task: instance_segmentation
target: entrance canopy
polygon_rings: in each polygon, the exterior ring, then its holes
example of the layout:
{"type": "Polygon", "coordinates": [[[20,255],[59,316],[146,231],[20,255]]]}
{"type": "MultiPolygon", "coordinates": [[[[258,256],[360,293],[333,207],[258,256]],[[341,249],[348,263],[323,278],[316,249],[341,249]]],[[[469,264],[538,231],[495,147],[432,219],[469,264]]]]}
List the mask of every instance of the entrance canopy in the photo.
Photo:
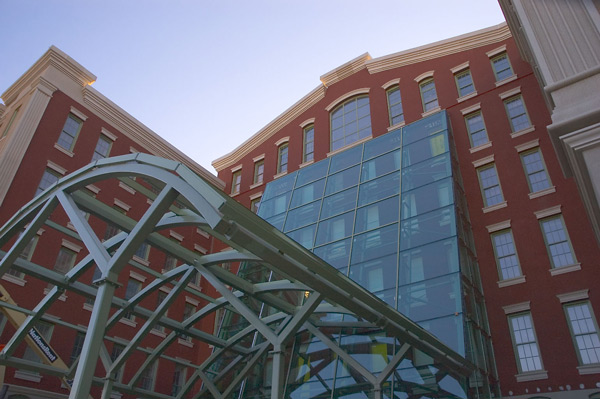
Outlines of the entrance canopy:
{"type": "MultiPolygon", "coordinates": [[[[0,353],[0,364],[61,377],[72,384],[70,398],[88,398],[92,385],[102,385],[102,398],[109,398],[112,392],[122,392],[150,398],[185,397],[230,398],[234,392],[242,392],[246,380],[260,371],[272,398],[283,398],[285,387],[299,377],[291,372],[286,352],[300,334],[308,334],[349,368],[360,392],[370,392],[369,397],[382,398],[386,383],[402,364],[411,363],[422,377],[408,385],[415,395],[461,397],[460,393],[447,391],[442,381],[448,376],[463,383],[474,371],[474,366],[394,309],[255,215],[180,163],[142,154],[134,154],[97,161],[61,179],[21,209],[0,230],[1,261],[0,275],[21,273],[26,281],[41,280],[46,288],[37,292],[6,283],[7,294],[0,303],[5,313],[24,315],[14,323],[13,335],[0,353]],[[85,256],[68,271],[52,270],[52,264],[34,264],[20,256],[41,229],[50,230],[80,244],[85,256]],[[81,354],[69,365],[52,359],[52,342],[33,338],[31,330],[41,322],[51,323],[57,329],[74,330],[85,334],[81,354]],[[376,371],[365,365],[360,355],[348,352],[338,337],[345,329],[375,332],[386,348],[378,355],[384,360],[376,371]],[[182,386],[174,393],[155,392],[143,383],[146,373],[157,361],[174,363],[187,369],[182,386]],[[190,250],[169,238],[168,231],[183,226],[193,226],[219,240],[227,250],[210,254],[190,250]],[[90,187],[106,187],[123,184],[135,193],[136,203],[146,203],[139,217],[123,214],[108,201],[91,195],[90,187]],[[139,261],[135,254],[144,243],[177,259],[179,266],[162,273],[139,261]],[[192,361],[169,355],[169,348],[183,338],[198,346],[211,346],[203,358],[192,361]],[[133,314],[138,328],[117,355],[108,350],[117,340],[112,330],[120,320],[130,320],[133,314]],[[69,304],[68,297],[83,297],[91,309],[89,320],[55,316],[69,304]],[[140,291],[128,298],[114,294],[118,286],[125,284],[135,269],[149,275],[140,291]],[[239,262],[258,266],[269,279],[242,278],[221,265],[239,262]],[[184,296],[200,304],[194,313],[180,317],[166,310],[184,296]],[[90,225],[98,219],[113,224],[121,232],[104,241],[90,225]],[[218,328],[206,328],[206,320],[238,320],[239,329],[224,335],[218,328]],[[15,353],[24,341],[47,363],[41,365],[15,353]],[[124,375],[119,371],[129,360],[143,359],[138,371],[124,375]],[[155,330],[164,331],[164,340],[150,346],[148,337],[155,330]],[[155,307],[148,307],[148,299],[159,291],[167,294],[155,307]],[[197,288],[198,275],[216,294],[208,295],[197,288]],[[90,281],[91,270],[95,270],[94,281],[90,281]],[[419,364],[427,364],[425,373],[419,364]]],[[[57,359],[71,354],[58,352],[57,359]]]]}

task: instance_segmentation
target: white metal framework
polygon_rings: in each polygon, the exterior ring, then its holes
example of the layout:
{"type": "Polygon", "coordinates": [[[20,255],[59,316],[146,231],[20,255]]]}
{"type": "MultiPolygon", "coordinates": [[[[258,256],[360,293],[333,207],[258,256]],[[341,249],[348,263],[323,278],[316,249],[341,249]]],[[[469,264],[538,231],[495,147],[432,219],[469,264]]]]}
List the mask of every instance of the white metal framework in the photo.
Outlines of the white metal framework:
{"type": "MultiPolygon", "coordinates": [[[[464,381],[475,369],[470,363],[388,305],[246,209],[180,163],[141,153],[99,160],[61,179],[21,209],[0,230],[1,276],[12,268],[29,278],[43,281],[48,287],[36,300],[36,306],[26,308],[7,300],[0,301],[0,307],[26,315],[0,354],[0,364],[40,372],[73,381],[69,398],[84,398],[90,395],[92,385],[102,385],[102,399],[108,399],[114,390],[150,398],[187,397],[231,398],[263,359],[268,356],[272,364],[269,389],[271,398],[283,398],[286,373],[286,351],[297,334],[309,332],[360,376],[373,397],[382,398],[382,384],[393,374],[401,360],[425,355],[431,362],[427,386],[420,387],[424,394],[442,391],[436,383],[447,374],[464,381]],[[80,358],[69,367],[60,367],[49,360],[45,366],[16,357],[15,350],[26,339],[30,345],[31,330],[38,321],[48,321],[56,325],[86,333],[80,358]],[[332,314],[353,315],[343,326],[377,331],[394,341],[394,351],[388,354],[385,368],[375,375],[352,356],[327,333],[333,322],[325,317],[332,314]],[[51,265],[38,265],[18,257],[41,227],[54,230],[81,243],[87,255],[64,275],[51,269],[51,265]],[[123,214],[85,192],[88,185],[101,186],[116,178],[149,199],[147,210],[137,219],[123,214]],[[149,391],[138,387],[144,371],[157,359],[173,362],[196,371],[187,374],[183,385],[175,396],[149,391]],[[204,255],[186,249],[166,236],[164,230],[191,225],[196,226],[233,249],[204,255]],[[80,320],[57,319],[52,313],[63,295],[79,295],[94,303],[88,325],[83,327],[80,320]],[[153,270],[136,261],[133,256],[143,241],[181,261],[182,265],[164,273],[153,270]],[[167,356],[166,350],[182,336],[189,337],[196,343],[214,346],[212,354],[198,364],[167,356]],[[118,357],[112,360],[106,344],[114,341],[110,328],[129,314],[135,314],[139,329],[118,357]],[[119,278],[128,264],[154,277],[142,290],[128,300],[115,296],[119,278]],[[198,328],[198,323],[218,311],[245,321],[237,333],[227,337],[198,328]],[[273,277],[267,281],[252,281],[244,279],[220,266],[226,262],[249,262],[260,265],[273,277]],[[183,321],[166,313],[169,306],[181,295],[200,297],[203,306],[183,321]],[[103,242],[90,226],[89,218],[100,218],[117,226],[122,232],[103,242]],[[114,379],[120,369],[132,355],[146,360],[131,379],[121,381],[114,379]],[[221,295],[213,298],[189,285],[198,272],[221,295]],[[152,309],[139,303],[162,287],[170,289],[164,301],[152,309]],[[159,345],[148,347],[146,337],[157,325],[169,332],[159,345]],[[102,276],[91,284],[80,279],[85,272],[96,267],[102,276]],[[58,213],[69,216],[71,229],[56,221],[58,213]],[[227,359],[225,366],[214,367],[222,359],[227,359]]],[[[24,294],[14,290],[12,297],[24,294]]]]}

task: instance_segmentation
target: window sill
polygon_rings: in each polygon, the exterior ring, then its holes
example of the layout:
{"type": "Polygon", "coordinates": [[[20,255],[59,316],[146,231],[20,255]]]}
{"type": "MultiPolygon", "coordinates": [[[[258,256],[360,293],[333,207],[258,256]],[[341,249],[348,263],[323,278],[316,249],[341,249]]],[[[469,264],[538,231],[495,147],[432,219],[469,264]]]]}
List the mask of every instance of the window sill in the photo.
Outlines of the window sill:
{"type": "Polygon", "coordinates": [[[141,264],[147,267],[151,266],[150,265],[150,263],[148,260],[138,257],[140,256],[134,255],[133,254],[132,260],[141,264]]]}
{"type": "Polygon", "coordinates": [[[3,276],[2,274],[2,280],[7,281],[20,286],[24,286],[26,284],[26,280],[25,280],[22,278],[8,274],[4,274],[3,276]]]}
{"type": "Polygon", "coordinates": [[[83,304],[83,309],[85,310],[92,311],[93,309],[93,304],[91,304],[86,302],[86,303],[83,304]]]}
{"type": "Polygon", "coordinates": [[[166,338],[166,333],[163,331],[155,329],[151,329],[150,333],[153,335],[163,338],[166,338]]]}
{"type": "Polygon", "coordinates": [[[184,346],[186,346],[193,349],[194,345],[193,343],[186,340],[187,339],[178,338],[178,343],[184,346]]]}
{"type": "Polygon", "coordinates": [[[119,321],[121,323],[131,327],[137,327],[137,323],[135,321],[125,318],[120,318],[119,321]]]}
{"type": "Polygon", "coordinates": [[[469,99],[477,96],[478,94],[476,90],[473,92],[458,98],[457,101],[458,103],[463,102],[469,99]]]}
{"type": "MultiPolygon", "coordinates": [[[[257,182],[253,184],[249,187],[249,189],[253,189],[262,185],[263,185],[263,184],[262,180],[261,182],[257,182]]],[[[236,195],[239,194],[238,192],[236,195]]]]}
{"type": "Polygon", "coordinates": [[[530,126],[530,127],[514,132],[510,134],[512,139],[526,134],[534,131],[535,130],[535,126],[530,126]]]}
{"type": "Polygon", "coordinates": [[[555,186],[552,186],[552,187],[537,192],[531,193],[528,194],[529,198],[532,199],[540,197],[554,193],[556,190],[555,186]]]}
{"type": "Polygon", "coordinates": [[[554,276],[567,273],[576,271],[581,270],[581,266],[580,262],[575,264],[569,265],[550,269],[549,271],[552,276],[554,276]]]}
{"type": "Polygon", "coordinates": [[[14,374],[15,378],[27,381],[36,382],[41,382],[42,378],[43,377],[39,374],[35,372],[26,371],[22,370],[16,370],[14,374]]]}
{"type": "Polygon", "coordinates": [[[373,137],[374,136],[370,135],[364,138],[363,138],[345,146],[332,151],[326,154],[326,157],[329,157],[341,152],[342,152],[353,147],[361,144],[372,139],[373,137]]]}
{"type": "Polygon", "coordinates": [[[500,81],[495,82],[495,86],[498,87],[513,81],[517,79],[517,75],[513,75],[500,81]]]}
{"type": "Polygon", "coordinates": [[[483,213],[487,213],[503,208],[507,207],[507,201],[503,201],[503,202],[490,206],[482,208],[483,213]]]}
{"type": "Polygon", "coordinates": [[[489,141],[487,143],[480,145],[476,147],[473,147],[469,149],[470,153],[474,153],[482,150],[488,148],[492,147],[492,143],[493,142],[489,141]]]}
{"type": "Polygon", "coordinates": [[[74,155],[74,153],[62,147],[56,143],[54,144],[54,148],[58,150],[68,156],[72,158],[74,155]]]}
{"type": "Polygon", "coordinates": [[[136,190],[132,188],[126,184],[122,181],[119,181],[118,186],[127,192],[133,195],[137,194],[136,193],[136,190]]]}
{"type": "Polygon", "coordinates": [[[274,175],[273,178],[274,180],[283,176],[287,175],[287,171],[285,171],[274,175]]]}
{"type": "Polygon", "coordinates": [[[577,369],[580,375],[599,374],[600,374],[600,364],[589,364],[591,365],[586,365],[577,367],[577,369]]]}
{"type": "Polygon", "coordinates": [[[240,194],[239,190],[238,192],[234,192],[230,193],[230,197],[233,197],[231,198],[238,196],[240,194]]]}
{"type": "Polygon", "coordinates": [[[504,280],[502,280],[497,282],[498,287],[501,288],[505,287],[519,284],[527,282],[526,281],[526,276],[521,276],[513,278],[504,280]]]}
{"type": "Polygon", "coordinates": [[[202,288],[198,285],[196,283],[190,282],[188,283],[188,287],[196,290],[200,292],[202,292],[202,288]]]}
{"type": "Polygon", "coordinates": [[[302,168],[310,165],[314,163],[314,158],[313,160],[307,161],[299,165],[299,168],[302,168]]]}
{"type": "Polygon", "coordinates": [[[543,370],[538,371],[526,372],[515,375],[517,382],[522,382],[548,379],[548,375],[547,371],[543,370]]]}
{"type": "Polygon", "coordinates": [[[422,116],[422,118],[424,118],[428,116],[432,115],[440,111],[441,111],[441,107],[439,106],[435,108],[425,112],[421,114],[422,116]]]}
{"type": "Polygon", "coordinates": [[[406,125],[404,121],[401,122],[396,124],[388,127],[387,130],[389,132],[393,130],[399,129],[400,128],[406,125]]]}

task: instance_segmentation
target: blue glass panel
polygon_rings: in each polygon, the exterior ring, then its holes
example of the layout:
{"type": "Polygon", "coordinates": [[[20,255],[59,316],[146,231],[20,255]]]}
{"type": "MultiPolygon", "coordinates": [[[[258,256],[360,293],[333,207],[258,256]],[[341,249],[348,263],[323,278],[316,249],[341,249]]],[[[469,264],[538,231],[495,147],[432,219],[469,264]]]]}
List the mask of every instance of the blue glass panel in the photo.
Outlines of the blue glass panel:
{"type": "Polygon", "coordinates": [[[291,190],[293,188],[297,172],[294,172],[275,180],[266,185],[265,191],[262,197],[262,201],[267,200],[291,190]]]}
{"type": "Polygon", "coordinates": [[[316,248],[315,248],[313,252],[322,259],[346,275],[350,252],[351,240],[349,238],[344,240],[336,242],[316,248]]]}
{"type": "Polygon", "coordinates": [[[367,160],[374,157],[397,148],[401,147],[401,130],[396,130],[389,133],[383,135],[377,138],[371,140],[365,143],[364,148],[363,160],[367,160]]]}
{"type": "Polygon", "coordinates": [[[290,211],[288,213],[284,231],[286,232],[316,222],[318,217],[319,212],[321,205],[321,201],[316,201],[314,202],[303,206],[290,211]]]}
{"type": "Polygon", "coordinates": [[[282,213],[286,211],[289,205],[289,200],[292,192],[287,192],[282,195],[272,198],[268,200],[262,200],[259,209],[258,215],[265,219],[268,219],[273,216],[282,213]]]}
{"type": "Polygon", "coordinates": [[[368,230],[369,230],[391,223],[398,221],[399,207],[399,196],[395,196],[385,200],[360,208],[357,211],[355,226],[355,234],[368,230]]]}
{"type": "Polygon", "coordinates": [[[271,224],[272,226],[281,231],[283,230],[283,227],[286,215],[287,214],[283,213],[265,220],[271,224]]]}
{"type": "Polygon", "coordinates": [[[326,176],[329,164],[329,159],[326,159],[303,168],[298,171],[298,176],[296,180],[296,188],[305,184],[326,176]]]}
{"type": "Polygon", "coordinates": [[[294,208],[308,203],[322,197],[324,189],[325,183],[325,179],[322,179],[303,186],[299,188],[296,188],[293,192],[290,208],[294,208]]]}
{"type": "Polygon", "coordinates": [[[404,167],[409,166],[428,159],[442,154],[448,151],[448,147],[447,132],[442,132],[442,133],[429,137],[428,138],[403,147],[402,156],[402,166],[404,167]]]}
{"type": "Polygon", "coordinates": [[[361,161],[363,145],[358,145],[350,149],[344,151],[331,157],[331,163],[329,173],[332,174],[353,165],[357,164],[361,161]]]}
{"type": "Polygon", "coordinates": [[[442,318],[419,322],[419,325],[437,337],[443,343],[464,357],[465,354],[464,339],[463,332],[464,328],[463,323],[463,315],[459,313],[458,315],[452,315],[442,318]]]}
{"type": "Polygon", "coordinates": [[[406,251],[400,252],[399,285],[405,285],[441,276],[459,271],[459,261],[457,243],[457,238],[453,237],[448,239],[439,241],[406,251]]]}
{"type": "Polygon", "coordinates": [[[402,169],[402,192],[407,191],[430,183],[452,175],[451,158],[449,152],[435,157],[402,169]]]}
{"type": "Polygon", "coordinates": [[[365,262],[351,265],[349,277],[371,292],[378,292],[396,288],[397,265],[397,253],[392,254],[365,262]]]}
{"type": "Polygon", "coordinates": [[[441,131],[447,129],[447,120],[445,112],[440,112],[408,125],[403,128],[403,145],[405,146],[441,131]]]}
{"type": "Polygon", "coordinates": [[[449,178],[444,179],[402,194],[402,212],[401,216],[402,220],[406,219],[443,207],[447,206],[453,203],[453,180],[449,178]]]}
{"type": "Polygon", "coordinates": [[[325,218],[339,214],[352,209],[356,209],[357,193],[357,188],[356,186],[352,188],[325,198],[323,201],[323,205],[320,218],[325,218]]]}
{"type": "Polygon", "coordinates": [[[396,224],[395,224],[355,236],[353,240],[353,245],[351,263],[354,264],[378,258],[396,252],[398,245],[398,225],[396,224]]]}
{"type": "Polygon", "coordinates": [[[401,237],[400,242],[401,250],[417,247],[429,243],[456,235],[455,216],[453,206],[430,212],[401,222],[401,237]]]}
{"type": "Polygon", "coordinates": [[[347,237],[351,235],[353,226],[354,216],[354,211],[352,211],[320,222],[318,228],[316,241],[316,245],[324,244],[325,243],[339,240],[347,237]]]}
{"type": "Polygon", "coordinates": [[[359,188],[359,196],[358,205],[360,206],[398,194],[400,190],[400,172],[394,172],[380,178],[362,184],[359,188]]]}
{"type": "Polygon", "coordinates": [[[398,310],[415,322],[437,318],[462,312],[462,296],[460,292],[460,273],[455,273],[399,287],[398,300],[398,310]]]}
{"type": "Polygon", "coordinates": [[[362,164],[361,178],[361,182],[373,179],[400,168],[400,150],[392,152],[373,159],[362,164]]]}
{"type": "Polygon", "coordinates": [[[314,238],[316,226],[316,224],[312,224],[312,225],[293,231],[286,233],[286,234],[301,245],[308,249],[312,249],[313,245],[314,238]]]}
{"type": "Polygon", "coordinates": [[[328,176],[326,185],[325,196],[333,193],[353,186],[358,184],[359,174],[360,169],[358,165],[351,168],[345,170],[341,172],[334,174],[328,176]]]}

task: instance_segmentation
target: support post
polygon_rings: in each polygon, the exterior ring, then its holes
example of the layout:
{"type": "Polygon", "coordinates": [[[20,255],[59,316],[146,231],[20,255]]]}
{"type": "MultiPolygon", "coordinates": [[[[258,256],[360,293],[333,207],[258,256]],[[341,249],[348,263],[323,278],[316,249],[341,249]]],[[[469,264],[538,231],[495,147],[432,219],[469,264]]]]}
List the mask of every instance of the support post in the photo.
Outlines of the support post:
{"type": "Polygon", "coordinates": [[[279,399],[283,397],[284,373],[284,362],[285,364],[284,346],[279,344],[274,346],[272,353],[273,356],[272,369],[271,398],[272,399],[279,399]]]}

